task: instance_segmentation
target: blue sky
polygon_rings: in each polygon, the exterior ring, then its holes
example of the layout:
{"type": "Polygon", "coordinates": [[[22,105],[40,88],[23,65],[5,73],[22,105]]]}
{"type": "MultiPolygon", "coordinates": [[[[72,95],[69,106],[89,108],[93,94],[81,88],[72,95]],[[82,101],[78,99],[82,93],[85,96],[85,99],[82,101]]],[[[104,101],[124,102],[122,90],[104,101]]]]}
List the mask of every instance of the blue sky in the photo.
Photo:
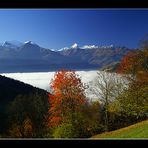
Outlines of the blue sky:
{"type": "Polygon", "coordinates": [[[0,9],[0,42],[15,40],[23,42],[30,40],[38,44],[43,47],[53,49],[59,49],[67,46],[70,47],[73,43],[77,43],[79,46],[88,45],[108,45],[113,44],[119,46],[125,46],[131,48],[138,47],[139,40],[143,38],[148,32],[148,9],[136,9],[132,10],[128,9],[123,10],[121,9],[0,9]]]}

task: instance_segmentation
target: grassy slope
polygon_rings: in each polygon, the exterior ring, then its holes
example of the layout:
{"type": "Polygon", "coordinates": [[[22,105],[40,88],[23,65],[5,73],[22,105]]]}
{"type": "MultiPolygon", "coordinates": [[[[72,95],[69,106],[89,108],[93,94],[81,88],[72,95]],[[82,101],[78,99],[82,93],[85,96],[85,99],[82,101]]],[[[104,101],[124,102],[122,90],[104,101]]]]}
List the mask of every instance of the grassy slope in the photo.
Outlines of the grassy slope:
{"type": "Polygon", "coordinates": [[[100,134],[90,137],[93,138],[148,138],[148,120],[144,121],[143,121],[133,125],[123,128],[122,128],[118,130],[113,131],[100,134]]]}

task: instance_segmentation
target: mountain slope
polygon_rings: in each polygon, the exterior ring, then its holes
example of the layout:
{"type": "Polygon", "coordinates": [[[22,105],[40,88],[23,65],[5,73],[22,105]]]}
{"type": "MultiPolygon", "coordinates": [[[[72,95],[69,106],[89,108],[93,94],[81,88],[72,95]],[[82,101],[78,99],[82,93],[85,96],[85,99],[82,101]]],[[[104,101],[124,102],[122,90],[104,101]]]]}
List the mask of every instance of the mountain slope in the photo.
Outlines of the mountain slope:
{"type": "Polygon", "coordinates": [[[121,128],[121,129],[109,132],[100,134],[98,135],[93,136],[92,138],[148,138],[148,120],[144,121],[143,121],[133,125],[123,128],[121,128]]]}
{"type": "Polygon", "coordinates": [[[64,50],[57,51],[53,51],[49,49],[43,48],[36,44],[31,41],[28,41],[24,43],[6,41],[3,45],[0,46],[0,68],[1,66],[0,72],[4,73],[9,72],[25,72],[54,71],[60,69],[72,69],[79,70],[98,69],[112,64],[113,63],[119,62],[121,59],[130,49],[124,47],[106,46],[101,47],[93,45],[86,45],[82,47],[79,47],[76,43],[69,48],[68,47],[63,49],[64,50]]]}
{"type": "Polygon", "coordinates": [[[0,93],[1,91],[0,96],[0,132],[2,132],[6,127],[5,128],[6,124],[5,123],[7,119],[6,112],[7,105],[11,102],[19,95],[26,95],[33,94],[37,93],[40,97],[41,96],[43,101],[45,105],[45,108],[48,104],[48,93],[44,90],[37,88],[36,88],[32,86],[19,81],[8,78],[0,75],[0,93]]]}
{"type": "Polygon", "coordinates": [[[72,48],[65,50],[59,51],[61,54],[67,57],[71,57],[74,61],[76,58],[77,62],[79,61],[93,65],[92,66],[92,67],[96,65],[99,67],[97,68],[101,68],[110,64],[117,62],[119,62],[124,55],[128,52],[129,52],[130,49],[123,47],[115,47],[111,46],[105,47],[100,47],[94,48],[94,45],[93,48],[84,48],[86,49],[78,48],[72,48]]]}

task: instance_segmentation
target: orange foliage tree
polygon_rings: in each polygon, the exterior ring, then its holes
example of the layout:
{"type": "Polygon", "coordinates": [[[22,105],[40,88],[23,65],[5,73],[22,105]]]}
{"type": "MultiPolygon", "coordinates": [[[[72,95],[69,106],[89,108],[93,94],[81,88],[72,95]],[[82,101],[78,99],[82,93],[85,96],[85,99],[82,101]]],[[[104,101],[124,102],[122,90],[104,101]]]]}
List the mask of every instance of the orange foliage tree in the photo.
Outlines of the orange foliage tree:
{"type": "Polygon", "coordinates": [[[131,74],[133,79],[135,80],[142,83],[148,82],[148,49],[143,49],[145,50],[139,50],[130,52],[125,56],[123,58],[121,61],[121,62],[118,68],[118,73],[131,74]]]}
{"type": "Polygon", "coordinates": [[[33,127],[32,122],[29,117],[26,117],[21,126],[21,123],[20,125],[15,123],[16,124],[13,124],[9,131],[9,135],[10,137],[21,138],[29,138],[33,137],[33,130],[32,125],[33,127]]]}
{"type": "MultiPolygon", "coordinates": [[[[129,84],[128,88],[118,99],[120,103],[120,106],[122,106],[122,111],[124,110],[125,114],[126,112],[129,117],[129,115],[135,118],[135,120],[139,119],[143,119],[147,118],[148,108],[147,109],[148,103],[148,60],[148,44],[144,44],[143,48],[139,50],[137,50],[130,52],[122,59],[118,69],[118,72],[121,73],[125,74],[125,75],[129,82],[129,84]]],[[[148,39],[147,42],[145,43],[148,43],[148,39]]]]}
{"type": "Polygon", "coordinates": [[[49,114],[48,125],[51,127],[55,127],[57,126],[68,119],[72,120],[71,121],[75,119],[75,114],[79,112],[82,106],[83,105],[84,105],[86,101],[85,96],[85,87],[81,81],[81,80],[77,74],[76,75],[75,71],[67,70],[61,70],[57,72],[56,72],[54,76],[54,79],[52,79],[51,84],[51,88],[53,91],[53,95],[49,94],[49,101],[50,105],[49,114]]]}
{"type": "Polygon", "coordinates": [[[134,52],[128,52],[127,55],[125,55],[122,59],[120,64],[117,70],[118,70],[118,73],[130,73],[134,74],[136,71],[137,64],[136,59],[136,53],[134,52]]]}

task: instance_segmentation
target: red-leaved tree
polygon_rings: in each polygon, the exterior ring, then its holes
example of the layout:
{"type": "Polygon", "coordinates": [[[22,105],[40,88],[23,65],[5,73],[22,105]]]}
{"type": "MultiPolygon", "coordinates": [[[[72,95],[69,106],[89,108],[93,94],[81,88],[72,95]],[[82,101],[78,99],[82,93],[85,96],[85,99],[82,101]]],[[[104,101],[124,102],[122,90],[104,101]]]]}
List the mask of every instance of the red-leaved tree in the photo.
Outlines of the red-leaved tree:
{"type": "Polygon", "coordinates": [[[76,71],[65,70],[61,70],[57,72],[56,72],[54,76],[54,79],[52,79],[51,84],[51,88],[53,91],[53,95],[49,94],[49,101],[50,105],[49,114],[48,125],[51,127],[55,127],[57,126],[68,119],[71,120],[75,120],[75,114],[80,111],[80,110],[82,106],[86,102],[85,95],[84,90],[85,92],[85,88],[79,77],[75,72],[76,71]]]}
{"type": "Polygon", "coordinates": [[[119,66],[117,70],[119,74],[120,73],[133,74],[137,73],[136,72],[138,67],[137,59],[136,61],[137,58],[137,56],[136,52],[130,52],[128,53],[123,57],[119,66]]]}
{"type": "Polygon", "coordinates": [[[125,55],[121,61],[121,62],[118,68],[118,73],[129,74],[133,77],[128,77],[131,78],[135,78],[133,79],[141,83],[143,83],[148,82],[148,50],[146,49],[144,50],[139,50],[130,52],[126,55],[125,55]]]}
{"type": "MultiPolygon", "coordinates": [[[[131,116],[133,118],[130,122],[138,120],[142,120],[146,118],[147,118],[148,108],[147,109],[148,103],[148,59],[148,44],[144,44],[143,48],[138,50],[134,50],[131,52],[130,52],[122,59],[118,69],[118,71],[126,77],[128,81],[128,87],[123,94],[118,97],[118,99],[120,103],[121,110],[126,114],[129,119],[129,121],[131,116]]],[[[145,43],[148,43],[148,39],[147,42],[145,43]]]]}

